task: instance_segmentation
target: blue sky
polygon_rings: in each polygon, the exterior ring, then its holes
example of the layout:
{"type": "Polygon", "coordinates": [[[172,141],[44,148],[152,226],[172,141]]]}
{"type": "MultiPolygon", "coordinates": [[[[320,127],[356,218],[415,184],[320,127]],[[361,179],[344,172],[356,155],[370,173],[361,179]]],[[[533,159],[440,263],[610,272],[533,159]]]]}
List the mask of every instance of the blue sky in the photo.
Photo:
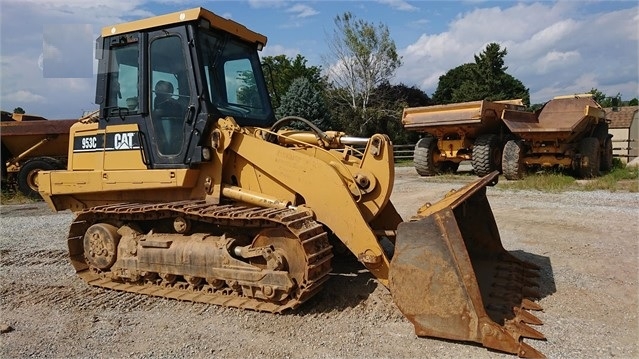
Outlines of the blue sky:
{"type": "Polygon", "coordinates": [[[402,57],[402,64],[392,82],[419,87],[430,96],[436,90],[438,77],[454,67],[469,62],[491,42],[496,42],[509,51],[505,59],[508,72],[529,87],[533,103],[545,102],[554,96],[585,92],[594,87],[609,95],[620,93],[625,100],[639,96],[639,6],[637,1],[486,1],[478,0],[456,1],[412,1],[396,0],[342,1],[295,1],[271,0],[225,1],[156,0],[0,0],[0,108],[10,111],[19,106],[31,113],[50,118],[76,118],[86,111],[94,109],[95,64],[92,59],[93,41],[104,26],[198,6],[202,6],[224,17],[230,18],[268,37],[268,43],[261,56],[285,54],[291,58],[301,53],[308,61],[308,65],[331,66],[323,60],[328,54],[327,42],[334,29],[333,18],[347,11],[370,23],[387,25],[402,57]]]}

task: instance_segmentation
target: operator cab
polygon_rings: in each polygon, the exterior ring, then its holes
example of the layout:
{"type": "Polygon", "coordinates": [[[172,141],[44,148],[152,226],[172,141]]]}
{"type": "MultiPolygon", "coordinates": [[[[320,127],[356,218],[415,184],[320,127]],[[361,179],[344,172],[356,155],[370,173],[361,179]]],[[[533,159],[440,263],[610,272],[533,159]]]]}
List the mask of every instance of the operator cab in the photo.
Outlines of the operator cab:
{"type": "Polygon", "coordinates": [[[202,8],[183,11],[105,28],[97,42],[96,56],[99,61],[96,103],[100,105],[99,129],[106,129],[105,150],[140,148],[147,168],[187,168],[203,161],[201,150],[207,140],[202,137],[217,119],[231,115],[240,126],[270,127],[275,120],[257,51],[262,49],[267,38],[230,20],[224,19],[202,8]],[[136,124],[139,131],[126,133],[130,141],[123,146],[109,139],[109,134],[118,132],[107,128],[125,124],[136,124]]]}

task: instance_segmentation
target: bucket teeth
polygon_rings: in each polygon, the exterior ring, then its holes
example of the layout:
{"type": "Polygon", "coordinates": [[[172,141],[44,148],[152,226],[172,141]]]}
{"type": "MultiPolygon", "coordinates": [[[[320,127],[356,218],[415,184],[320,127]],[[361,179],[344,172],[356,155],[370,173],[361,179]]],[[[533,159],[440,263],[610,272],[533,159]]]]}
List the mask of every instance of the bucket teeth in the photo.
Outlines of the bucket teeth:
{"type": "Polygon", "coordinates": [[[546,340],[545,336],[540,332],[534,329],[526,324],[519,322],[512,322],[507,326],[512,327],[509,331],[513,333],[517,337],[522,337],[540,340],[546,340]]]}
{"type": "Polygon", "coordinates": [[[538,325],[542,325],[543,323],[541,320],[534,315],[524,309],[518,308],[516,310],[516,318],[520,319],[523,322],[529,324],[538,325]]]}
{"type": "Polygon", "coordinates": [[[547,358],[543,354],[527,344],[523,342],[521,342],[519,349],[518,356],[522,358],[547,358]]]}
{"type": "Polygon", "coordinates": [[[524,298],[522,301],[521,305],[523,309],[541,311],[539,310],[543,310],[543,308],[538,304],[528,299],[524,298]]]}

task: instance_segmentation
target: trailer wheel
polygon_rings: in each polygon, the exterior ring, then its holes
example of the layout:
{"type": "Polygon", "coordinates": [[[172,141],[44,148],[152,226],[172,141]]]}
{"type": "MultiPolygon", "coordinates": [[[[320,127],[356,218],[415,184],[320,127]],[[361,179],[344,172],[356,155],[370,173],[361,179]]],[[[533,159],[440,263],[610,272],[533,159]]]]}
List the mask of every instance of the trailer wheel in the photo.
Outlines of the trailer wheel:
{"type": "Polygon", "coordinates": [[[481,177],[487,175],[496,170],[501,171],[501,165],[502,155],[498,138],[498,136],[493,134],[489,134],[487,135],[481,135],[475,140],[472,151],[472,166],[476,174],[481,177]]]}
{"type": "Polygon", "coordinates": [[[578,164],[578,175],[582,178],[589,178],[598,176],[600,167],[600,149],[599,140],[594,137],[587,137],[580,141],[578,150],[581,156],[580,161],[578,164]]]}
{"type": "Polygon", "coordinates": [[[526,168],[523,159],[525,154],[525,150],[523,147],[523,142],[520,140],[509,140],[504,147],[502,162],[502,168],[505,178],[509,180],[518,180],[523,178],[526,172],[526,168]]]}
{"type": "Polygon", "coordinates": [[[18,173],[18,189],[26,196],[32,198],[40,198],[38,191],[37,172],[41,170],[54,170],[60,167],[56,165],[56,161],[52,159],[42,158],[35,158],[24,163],[21,167],[18,173]]]}
{"type": "Polygon", "coordinates": [[[419,140],[415,146],[414,157],[414,165],[417,172],[420,176],[434,176],[439,172],[434,160],[434,156],[437,150],[437,139],[431,136],[427,136],[419,140]]]}
{"type": "Polygon", "coordinates": [[[613,165],[613,153],[612,140],[610,136],[607,136],[604,142],[603,151],[601,156],[600,171],[603,172],[607,172],[611,170],[613,165]]]}

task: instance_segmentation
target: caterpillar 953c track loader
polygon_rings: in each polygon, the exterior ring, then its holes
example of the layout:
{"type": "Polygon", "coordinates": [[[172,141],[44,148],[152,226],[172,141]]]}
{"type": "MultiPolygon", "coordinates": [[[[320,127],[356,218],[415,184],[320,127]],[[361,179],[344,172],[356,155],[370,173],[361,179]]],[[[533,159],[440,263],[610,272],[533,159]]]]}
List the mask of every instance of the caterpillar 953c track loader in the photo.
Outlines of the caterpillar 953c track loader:
{"type": "Polygon", "coordinates": [[[258,56],[267,38],[203,9],[197,8],[104,28],[97,42],[98,71],[96,101],[101,106],[97,116],[80,120],[71,129],[67,170],[39,172],[39,190],[52,209],[76,211],[68,236],[69,257],[79,276],[89,284],[111,289],[254,310],[278,313],[297,307],[319,291],[330,275],[333,250],[328,234],[335,235],[382,284],[388,287],[399,309],[414,323],[417,335],[478,342],[487,347],[528,357],[541,355],[521,339],[544,337],[526,323],[541,324],[528,310],[542,309],[531,301],[530,278],[538,277],[534,265],[520,261],[504,250],[485,193],[487,184],[495,181],[495,172],[449,195],[439,203],[423,207],[413,219],[404,223],[389,199],[395,176],[392,145],[388,137],[379,133],[368,139],[350,137],[340,132],[324,132],[310,124],[307,132],[287,130],[287,123],[306,120],[289,116],[275,121],[258,56]],[[356,153],[354,146],[366,145],[363,153],[356,153]]]}

